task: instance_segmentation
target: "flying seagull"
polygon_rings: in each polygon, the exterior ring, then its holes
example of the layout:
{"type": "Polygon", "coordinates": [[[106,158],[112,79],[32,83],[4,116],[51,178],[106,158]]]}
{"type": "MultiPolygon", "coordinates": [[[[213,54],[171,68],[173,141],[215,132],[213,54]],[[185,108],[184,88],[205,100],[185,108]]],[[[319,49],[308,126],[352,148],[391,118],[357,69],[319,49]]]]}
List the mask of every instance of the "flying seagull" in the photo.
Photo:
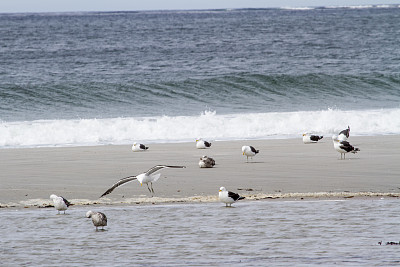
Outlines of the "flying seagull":
{"type": "Polygon", "coordinates": [[[311,143],[315,143],[322,139],[324,137],[322,136],[306,134],[303,134],[303,143],[306,144],[311,143]]]}
{"type": "Polygon", "coordinates": [[[96,231],[98,231],[98,227],[102,227],[102,230],[104,230],[104,226],[107,226],[107,218],[105,214],[101,212],[97,212],[89,211],[86,213],[86,217],[89,218],[91,218],[94,226],[96,227],[96,231]]]}
{"type": "Polygon", "coordinates": [[[142,186],[142,184],[146,184],[148,188],[153,197],[154,191],[152,184],[152,183],[156,181],[160,178],[161,173],[155,174],[155,173],[165,168],[187,168],[184,166],[176,166],[160,165],[156,165],[148,170],[147,172],[139,174],[140,175],[134,176],[129,176],[121,179],[117,182],[110,188],[104,193],[99,197],[102,197],[111,193],[113,190],[119,186],[137,179],[140,183],[142,186]],[[150,182],[150,186],[149,188],[149,184],[150,182]]]}
{"type": "Polygon", "coordinates": [[[239,200],[241,200],[245,198],[236,193],[229,191],[227,191],[225,187],[220,187],[219,192],[219,200],[227,205],[225,206],[227,207],[233,205],[231,204],[239,200]]]}
{"type": "Polygon", "coordinates": [[[71,204],[70,202],[63,197],[62,196],[58,196],[54,194],[52,194],[51,196],[50,194],[50,199],[52,199],[54,204],[54,207],[58,210],[58,214],[60,214],[60,211],[64,211],[64,215],[67,209],[71,204]]]}
{"type": "Polygon", "coordinates": [[[335,150],[341,153],[341,160],[343,155],[343,159],[345,159],[345,154],[349,152],[354,153],[354,154],[361,150],[358,148],[353,147],[348,141],[340,141],[337,136],[334,136],[332,137],[335,150]]]}
{"type": "Polygon", "coordinates": [[[248,162],[248,158],[251,157],[251,158],[257,154],[258,152],[259,154],[259,150],[257,150],[252,146],[243,146],[242,149],[242,153],[247,156],[247,160],[248,162]]]}
{"type": "Polygon", "coordinates": [[[133,153],[134,152],[145,151],[150,147],[147,147],[143,144],[138,144],[135,142],[134,141],[132,148],[133,153]]]}

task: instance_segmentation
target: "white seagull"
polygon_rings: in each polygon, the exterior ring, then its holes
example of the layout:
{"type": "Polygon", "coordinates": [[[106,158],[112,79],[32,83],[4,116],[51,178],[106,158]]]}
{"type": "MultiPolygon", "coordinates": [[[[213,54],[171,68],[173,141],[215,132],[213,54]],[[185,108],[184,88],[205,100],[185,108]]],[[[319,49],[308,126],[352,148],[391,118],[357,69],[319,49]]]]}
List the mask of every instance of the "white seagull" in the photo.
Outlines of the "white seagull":
{"type": "Polygon", "coordinates": [[[98,231],[98,227],[102,227],[102,230],[104,230],[104,226],[107,226],[107,218],[105,214],[101,212],[97,212],[89,211],[86,213],[86,217],[89,218],[91,218],[94,226],[96,227],[96,231],[98,231]]]}
{"type": "Polygon", "coordinates": [[[315,143],[322,139],[323,137],[324,136],[313,135],[305,133],[304,135],[303,133],[303,143],[306,144],[311,143],[315,143]]]}
{"type": "Polygon", "coordinates": [[[132,148],[133,153],[134,152],[145,151],[150,147],[147,147],[143,144],[138,144],[135,142],[134,141],[132,148]]]}
{"type": "Polygon", "coordinates": [[[241,200],[245,198],[236,193],[228,191],[227,191],[225,187],[220,187],[219,192],[219,198],[220,202],[222,202],[226,204],[226,207],[233,205],[231,204],[239,200],[241,200]]]}
{"type": "Polygon", "coordinates": [[[350,130],[350,126],[348,126],[348,128],[344,130],[341,131],[338,136],[338,140],[341,141],[346,141],[349,137],[350,130]]]}
{"type": "Polygon", "coordinates": [[[361,150],[358,148],[353,147],[348,141],[340,141],[337,136],[334,136],[332,137],[335,150],[341,153],[341,160],[343,155],[343,159],[345,159],[345,154],[349,152],[354,153],[354,154],[361,150]]]}
{"type": "Polygon", "coordinates": [[[152,183],[156,181],[160,178],[161,173],[155,174],[155,173],[165,168],[187,168],[184,166],[176,166],[160,165],[156,165],[148,170],[147,172],[139,174],[140,175],[134,176],[129,176],[121,179],[117,182],[110,188],[104,193],[100,196],[100,198],[106,195],[111,193],[113,190],[119,186],[137,179],[140,183],[142,186],[142,184],[146,184],[148,188],[153,197],[154,191],[152,184],[152,183]],[[151,187],[150,189],[149,185],[149,182],[151,187]]]}
{"type": "Polygon", "coordinates": [[[215,160],[213,158],[206,156],[204,156],[200,158],[199,165],[200,168],[212,168],[215,164],[215,160]]]}
{"type": "Polygon", "coordinates": [[[60,214],[60,211],[64,211],[64,215],[67,209],[71,204],[70,202],[63,197],[62,196],[58,196],[54,194],[52,194],[51,196],[50,194],[50,199],[52,199],[54,204],[55,209],[59,210],[58,211],[58,214],[60,214]]]}
{"type": "Polygon", "coordinates": [[[211,146],[211,142],[209,142],[205,141],[200,138],[198,139],[196,139],[196,148],[199,149],[203,149],[210,148],[211,146]]]}
{"type": "Polygon", "coordinates": [[[246,155],[247,156],[247,160],[248,162],[248,158],[251,157],[251,158],[257,154],[258,152],[259,154],[259,150],[257,150],[252,146],[242,146],[242,151],[243,155],[246,155]]]}

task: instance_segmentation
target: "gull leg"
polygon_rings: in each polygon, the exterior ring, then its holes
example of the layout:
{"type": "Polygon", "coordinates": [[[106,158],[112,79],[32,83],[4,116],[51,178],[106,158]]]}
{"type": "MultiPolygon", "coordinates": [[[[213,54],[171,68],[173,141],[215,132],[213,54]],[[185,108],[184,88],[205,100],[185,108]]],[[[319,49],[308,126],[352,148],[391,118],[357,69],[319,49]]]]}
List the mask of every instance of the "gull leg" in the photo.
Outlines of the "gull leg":
{"type": "Polygon", "coordinates": [[[151,188],[153,195],[154,193],[154,188],[153,190],[152,182],[149,184],[151,184],[151,188]]]}
{"type": "Polygon", "coordinates": [[[152,192],[148,184],[149,183],[146,184],[150,193],[152,193],[152,192]]]}

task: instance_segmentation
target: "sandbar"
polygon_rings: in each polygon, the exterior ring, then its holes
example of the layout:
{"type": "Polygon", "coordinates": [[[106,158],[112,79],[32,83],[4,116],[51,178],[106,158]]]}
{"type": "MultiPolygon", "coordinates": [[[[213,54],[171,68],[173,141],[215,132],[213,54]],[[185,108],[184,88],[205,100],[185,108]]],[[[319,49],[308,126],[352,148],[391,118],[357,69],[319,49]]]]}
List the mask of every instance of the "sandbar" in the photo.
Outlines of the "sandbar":
{"type": "Polygon", "coordinates": [[[132,152],[131,145],[106,145],[100,146],[0,149],[0,207],[22,206],[27,207],[40,207],[52,204],[49,199],[50,194],[61,195],[77,205],[150,203],[161,202],[186,202],[217,201],[218,190],[221,186],[245,196],[247,200],[263,199],[316,197],[320,198],[339,197],[348,198],[355,197],[384,196],[400,197],[400,135],[387,135],[385,136],[351,136],[348,142],[362,150],[356,154],[347,153],[345,160],[340,160],[340,154],[334,150],[331,138],[327,137],[315,144],[303,144],[301,139],[286,139],[213,141],[210,149],[196,149],[195,143],[175,143],[147,144],[150,148],[144,152],[132,152]],[[103,198],[98,197],[120,178],[139,174],[158,164],[175,165],[185,165],[186,169],[164,169],[159,180],[153,184],[156,195],[152,198],[146,186],[134,181],[118,188],[103,198]],[[261,152],[252,159],[246,160],[241,151],[242,145],[252,145],[261,152]],[[201,169],[198,165],[199,158],[204,155],[214,158],[216,163],[215,168],[201,169]]]}

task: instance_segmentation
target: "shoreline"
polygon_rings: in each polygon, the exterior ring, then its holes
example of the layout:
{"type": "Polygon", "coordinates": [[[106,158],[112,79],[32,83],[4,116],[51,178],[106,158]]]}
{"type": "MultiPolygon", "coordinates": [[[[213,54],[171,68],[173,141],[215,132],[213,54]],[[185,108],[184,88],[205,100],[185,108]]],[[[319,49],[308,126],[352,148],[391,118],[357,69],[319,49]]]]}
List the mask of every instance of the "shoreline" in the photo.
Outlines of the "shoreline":
{"type": "Polygon", "coordinates": [[[236,141],[214,141],[210,149],[195,149],[195,143],[174,143],[152,144],[147,152],[131,152],[131,145],[114,145],[79,147],[0,149],[0,183],[0,207],[41,207],[51,205],[50,194],[61,195],[76,205],[110,205],[148,203],[217,202],[218,188],[223,186],[246,197],[248,201],[267,199],[302,199],[317,198],[342,199],[370,197],[400,197],[400,151],[400,134],[387,136],[350,136],[349,142],[360,149],[359,154],[346,154],[346,160],[340,160],[340,154],[334,150],[330,137],[325,137],[320,143],[310,144],[303,144],[301,138],[293,139],[244,140],[236,141]],[[120,178],[141,173],[158,164],[185,165],[186,169],[162,169],[160,180],[154,183],[155,197],[151,198],[146,186],[134,181],[116,189],[110,194],[100,199],[99,196],[120,178]],[[261,152],[246,164],[246,157],[241,154],[241,145],[252,145],[261,152]],[[210,169],[199,169],[198,160],[203,154],[215,158],[216,166],[210,169]]]}

